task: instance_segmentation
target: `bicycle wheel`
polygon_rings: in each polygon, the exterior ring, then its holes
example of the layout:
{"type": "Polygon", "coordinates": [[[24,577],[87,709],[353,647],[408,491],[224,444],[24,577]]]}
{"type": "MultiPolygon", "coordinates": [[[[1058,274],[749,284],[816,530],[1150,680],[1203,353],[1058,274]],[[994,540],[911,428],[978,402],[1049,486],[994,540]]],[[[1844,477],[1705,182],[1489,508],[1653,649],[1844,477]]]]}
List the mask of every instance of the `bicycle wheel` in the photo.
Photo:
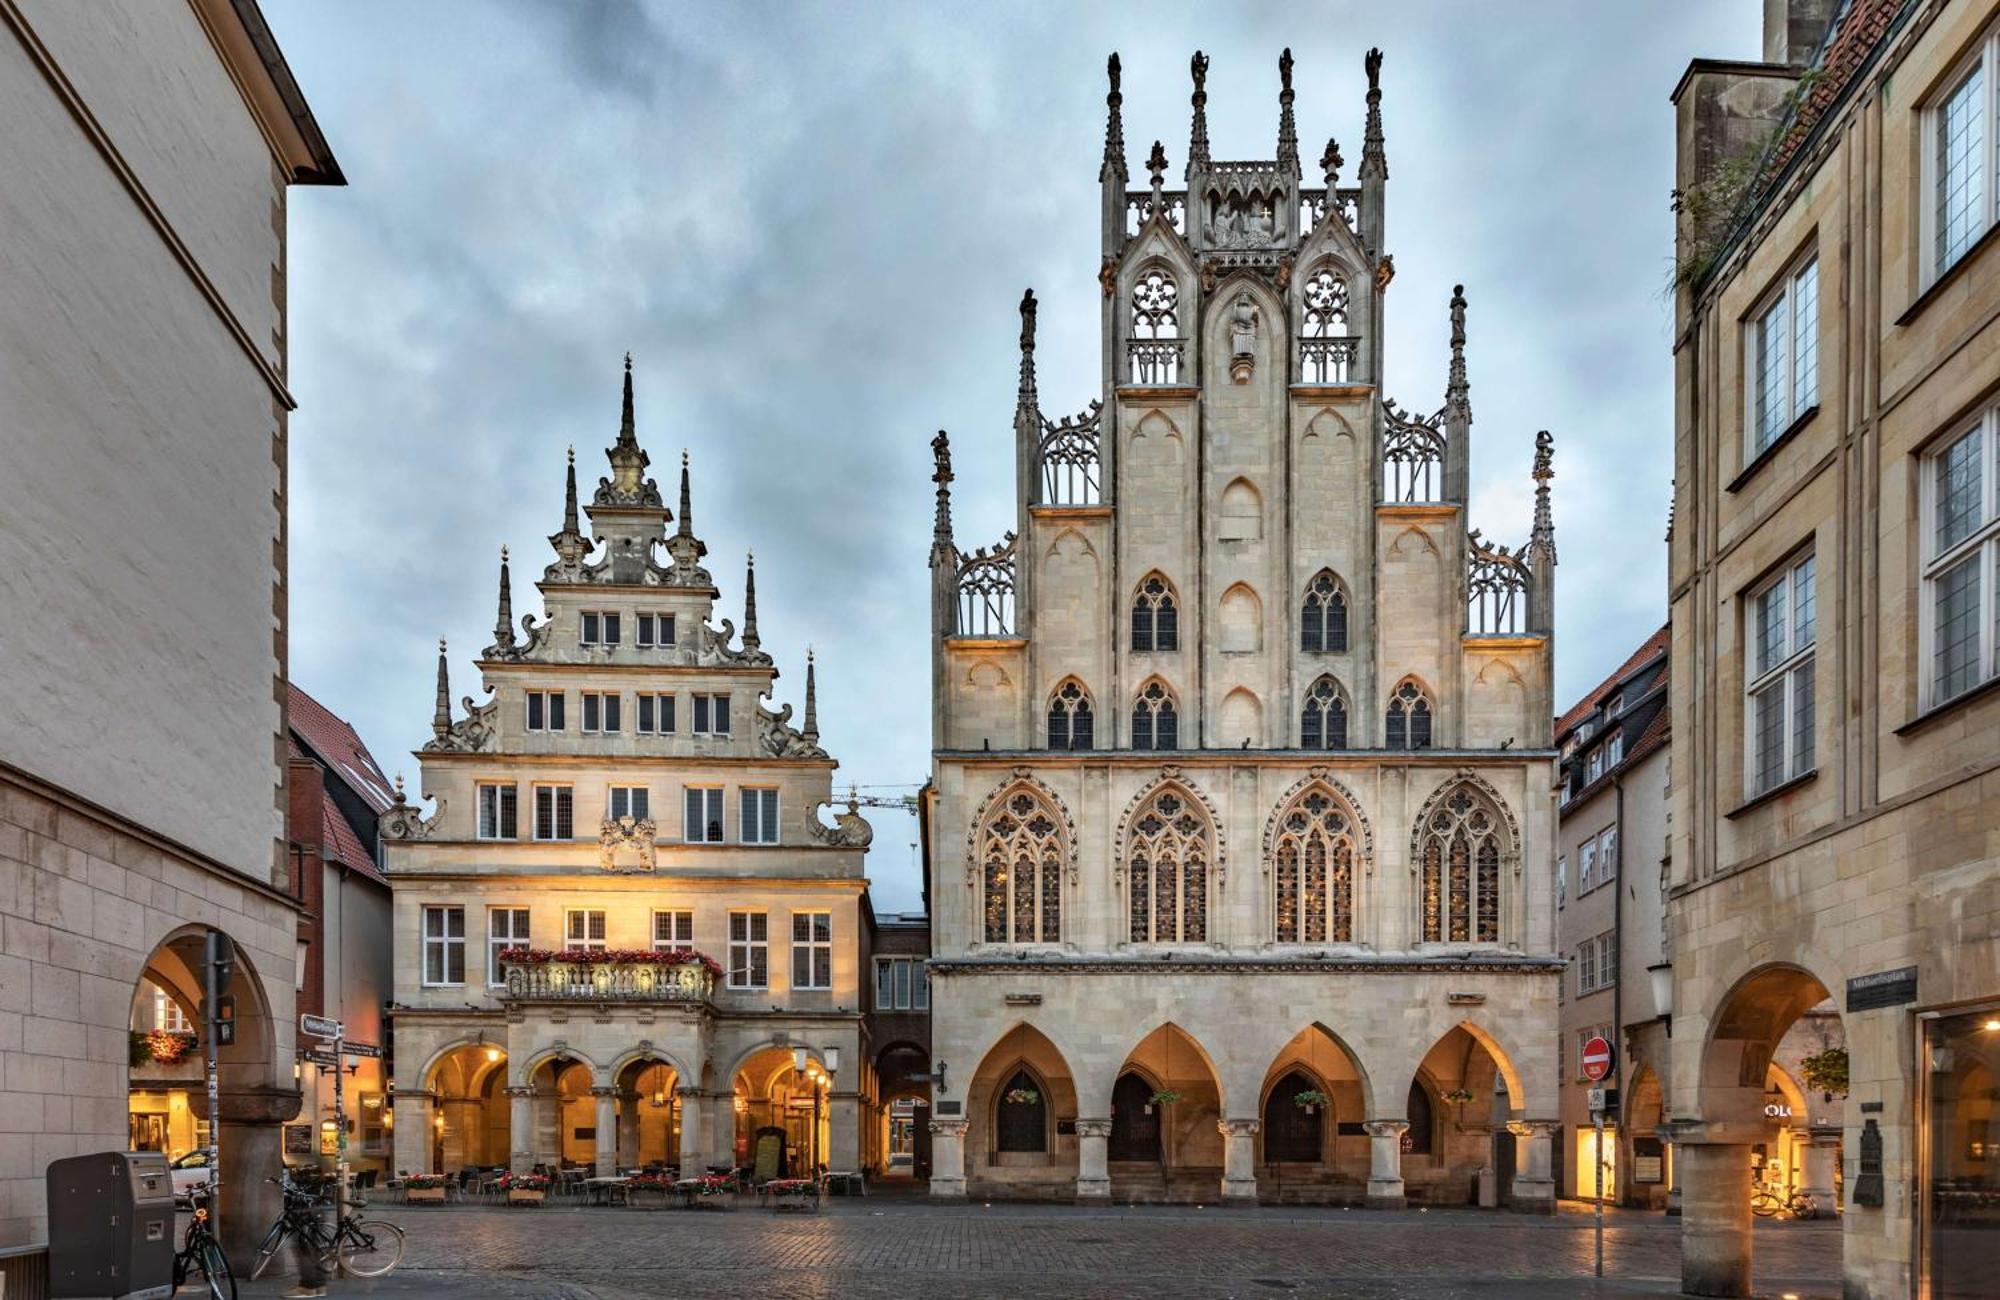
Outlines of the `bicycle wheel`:
{"type": "Polygon", "coordinates": [[[203,1243],[198,1259],[211,1300],[237,1300],[236,1280],[218,1243],[209,1241],[203,1243]]]}
{"type": "Polygon", "coordinates": [[[336,1247],[339,1269],[352,1276],[369,1278],[383,1276],[400,1262],[405,1248],[405,1232],[397,1226],[381,1220],[344,1221],[337,1240],[336,1247]]]}
{"type": "Polygon", "coordinates": [[[261,1278],[271,1262],[281,1251],[288,1233],[286,1220],[282,1218],[272,1225],[259,1247],[250,1276],[253,1281],[261,1278]]]}

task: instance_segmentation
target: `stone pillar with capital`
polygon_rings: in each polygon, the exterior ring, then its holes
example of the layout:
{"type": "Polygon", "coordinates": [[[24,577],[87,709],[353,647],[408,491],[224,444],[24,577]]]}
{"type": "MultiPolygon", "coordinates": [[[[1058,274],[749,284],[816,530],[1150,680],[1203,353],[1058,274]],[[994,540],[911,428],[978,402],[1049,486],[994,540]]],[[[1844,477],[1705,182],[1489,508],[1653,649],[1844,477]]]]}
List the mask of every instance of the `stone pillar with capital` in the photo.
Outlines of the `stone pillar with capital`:
{"type": "Polygon", "coordinates": [[[934,1199],[963,1199],[966,1195],[965,1152],[964,1146],[969,1121],[963,1118],[935,1118],[930,1122],[933,1138],[932,1173],[929,1183],[930,1196],[934,1199]]]}
{"type": "Polygon", "coordinates": [[[1108,1176],[1108,1142],[1113,1122],[1107,1118],[1080,1118],[1075,1121],[1079,1155],[1076,1195],[1079,1200],[1108,1199],[1110,1195],[1110,1182],[1108,1176]]]}
{"type": "Polygon", "coordinates": [[[1371,1166],[1366,1196],[1366,1206],[1376,1209],[1402,1209],[1407,1205],[1405,1186],[1401,1171],[1401,1142],[1410,1125],[1406,1119],[1380,1119],[1366,1121],[1363,1126],[1370,1139],[1371,1166]]]}
{"type": "Polygon", "coordinates": [[[1255,1140],[1262,1124],[1257,1118],[1231,1118],[1218,1121],[1218,1128],[1225,1141],[1225,1159],[1221,1195],[1225,1201],[1256,1201],[1259,1192],[1255,1169],[1255,1140]]]}
{"type": "Polygon", "coordinates": [[[536,1138],[535,1089],[531,1086],[510,1086],[504,1089],[510,1104],[509,1169],[516,1173],[529,1173],[536,1162],[535,1142],[536,1138]]]}
{"type": "Polygon", "coordinates": [[[1518,1212],[1542,1214],[1554,1214],[1556,1198],[1552,1169],[1553,1134],[1560,1122],[1553,1120],[1509,1121],[1507,1129],[1516,1139],[1515,1175],[1507,1192],[1508,1207],[1518,1212]]]}
{"type": "Polygon", "coordinates": [[[595,1173],[599,1177],[611,1177],[616,1175],[617,1147],[617,1088],[608,1086],[594,1086],[590,1091],[596,1103],[594,1150],[595,1173]]]}
{"type": "Polygon", "coordinates": [[[682,1087],[677,1089],[680,1111],[679,1148],[676,1157],[682,1178],[694,1177],[702,1172],[702,1122],[704,1115],[701,1090],[697,1087],[682,1087]]]}

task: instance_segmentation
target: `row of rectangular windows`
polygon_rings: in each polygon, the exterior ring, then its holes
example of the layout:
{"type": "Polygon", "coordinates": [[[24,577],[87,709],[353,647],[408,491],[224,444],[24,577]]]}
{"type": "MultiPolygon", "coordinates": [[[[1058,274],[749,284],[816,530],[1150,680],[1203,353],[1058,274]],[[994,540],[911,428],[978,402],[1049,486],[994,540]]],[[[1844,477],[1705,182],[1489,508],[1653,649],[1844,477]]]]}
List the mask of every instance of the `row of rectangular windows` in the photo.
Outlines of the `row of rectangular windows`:
{"type": "MultiPolygon", "coordinates": [[[[580,691],[581,732],[596,734],[615,734],[623,731],[624,697],[618,692],[580,691]]],[[[638,692],[633,695],[636,733],[643,735],[667,735],[677,731],[677,696],[671,693],[638,692]]],[[[525,728],[532,732],[559,732],[567,730],[566,694],[558,691],[532,690],[525,692],[525,728]]],[[[730,732],[730,695],[694,692],[691,696],[691,735],[729,736],[730,732]]]]}
{"type": "MultiPolygon", "coordinates": [[[[460,905],[425,905],[423,909],[423,986],[452,987],[466,984],[466,908],[460,905]]],[[[769,985],[769,915],[762,911],[728,911],[725,986],[737,989],[764,989],[769,985]]],[[[830,911],[792,911],[792,989],[823,990],[832,988],[832,928],[830,911]]],[[[485,981],[496,988],[506,983],[500,955],[506,949],[532,946],[531,908],[497,906],[488,908],[485,981]]],[[[606,951],[608,929],[606,910],[591,908],[565,908],[563,932],[565,950],[606,951]]],[[[693,911],[660,909],[651,911],[652,950],[664,953],[691,948],[694,940],[693,911]]]]}
{"type": "MultiPolygon", "coordinates": [[[[479,783],[476,789],[477,839],[516,840],[519,836],[519,787],[513,783],[479,783]]],[[[689,843],[726,843],[725,791],[722,787],[684,786],[683,842],[689,843]]],[[[532,788],[532,839],[558,841],[575,839],[574,786],[558,784],[534,784],[532,788]]],[[[772,787],[738,787],[738,843],[766,845],[779,843],[779,791],[772,787]]],[[[630,817],[636,821],[650,820],[650,788],[643,785],[613,785],[608,790],[606,816],[610,821],[630,817]]]]}

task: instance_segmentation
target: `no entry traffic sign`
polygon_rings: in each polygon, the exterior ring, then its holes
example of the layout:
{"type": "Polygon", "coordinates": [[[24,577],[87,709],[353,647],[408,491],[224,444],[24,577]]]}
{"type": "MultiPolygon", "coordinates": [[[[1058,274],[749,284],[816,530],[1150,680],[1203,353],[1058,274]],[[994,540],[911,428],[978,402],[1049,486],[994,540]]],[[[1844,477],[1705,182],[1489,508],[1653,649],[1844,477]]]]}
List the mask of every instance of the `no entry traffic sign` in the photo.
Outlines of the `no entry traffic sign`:
{"type": "Polygon", "coordinates": [[[1581,1060],[1582,1071],[1587,1079],[1593,1082],[1601,1081],[1611,1072],[1613,1057],[1612,1045],[1600,1034],[1588,1040],[1582,1049],[1581,1060]]]}

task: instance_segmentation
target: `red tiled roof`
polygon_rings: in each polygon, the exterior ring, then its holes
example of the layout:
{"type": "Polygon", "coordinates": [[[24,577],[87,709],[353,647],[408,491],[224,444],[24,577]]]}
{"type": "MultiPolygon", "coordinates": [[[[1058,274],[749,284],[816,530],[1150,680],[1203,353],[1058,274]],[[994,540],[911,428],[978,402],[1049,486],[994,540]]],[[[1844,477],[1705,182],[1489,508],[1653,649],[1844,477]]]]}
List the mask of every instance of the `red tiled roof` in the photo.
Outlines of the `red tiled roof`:
{"type": "Polygon", "coordinates": [[[1596,709],[1627,675],[1666,650],[1670,634],[1670,625],[1664,625],[1651,636],[1617,669],[1557,720],[1555,734],[1558,741],[1580,721],[1596,709]]]}
{"type": "Polygon", "coordinates": [[[310,755],[319,759],[379,813],[387,810],[394,800],[389,782],[358,735],[350,725],[320,704],[295,683],[289,685],[289,723],[294,736],[294,752],[298,751],[297,741],[302,740],[310,755]]]}
{"type": "Polygon", "coordinates": [[[329,795],[322,795],[323,851],[325,860],[341,863],[369,878],[386,884],[367,850],[329,795]]]}

